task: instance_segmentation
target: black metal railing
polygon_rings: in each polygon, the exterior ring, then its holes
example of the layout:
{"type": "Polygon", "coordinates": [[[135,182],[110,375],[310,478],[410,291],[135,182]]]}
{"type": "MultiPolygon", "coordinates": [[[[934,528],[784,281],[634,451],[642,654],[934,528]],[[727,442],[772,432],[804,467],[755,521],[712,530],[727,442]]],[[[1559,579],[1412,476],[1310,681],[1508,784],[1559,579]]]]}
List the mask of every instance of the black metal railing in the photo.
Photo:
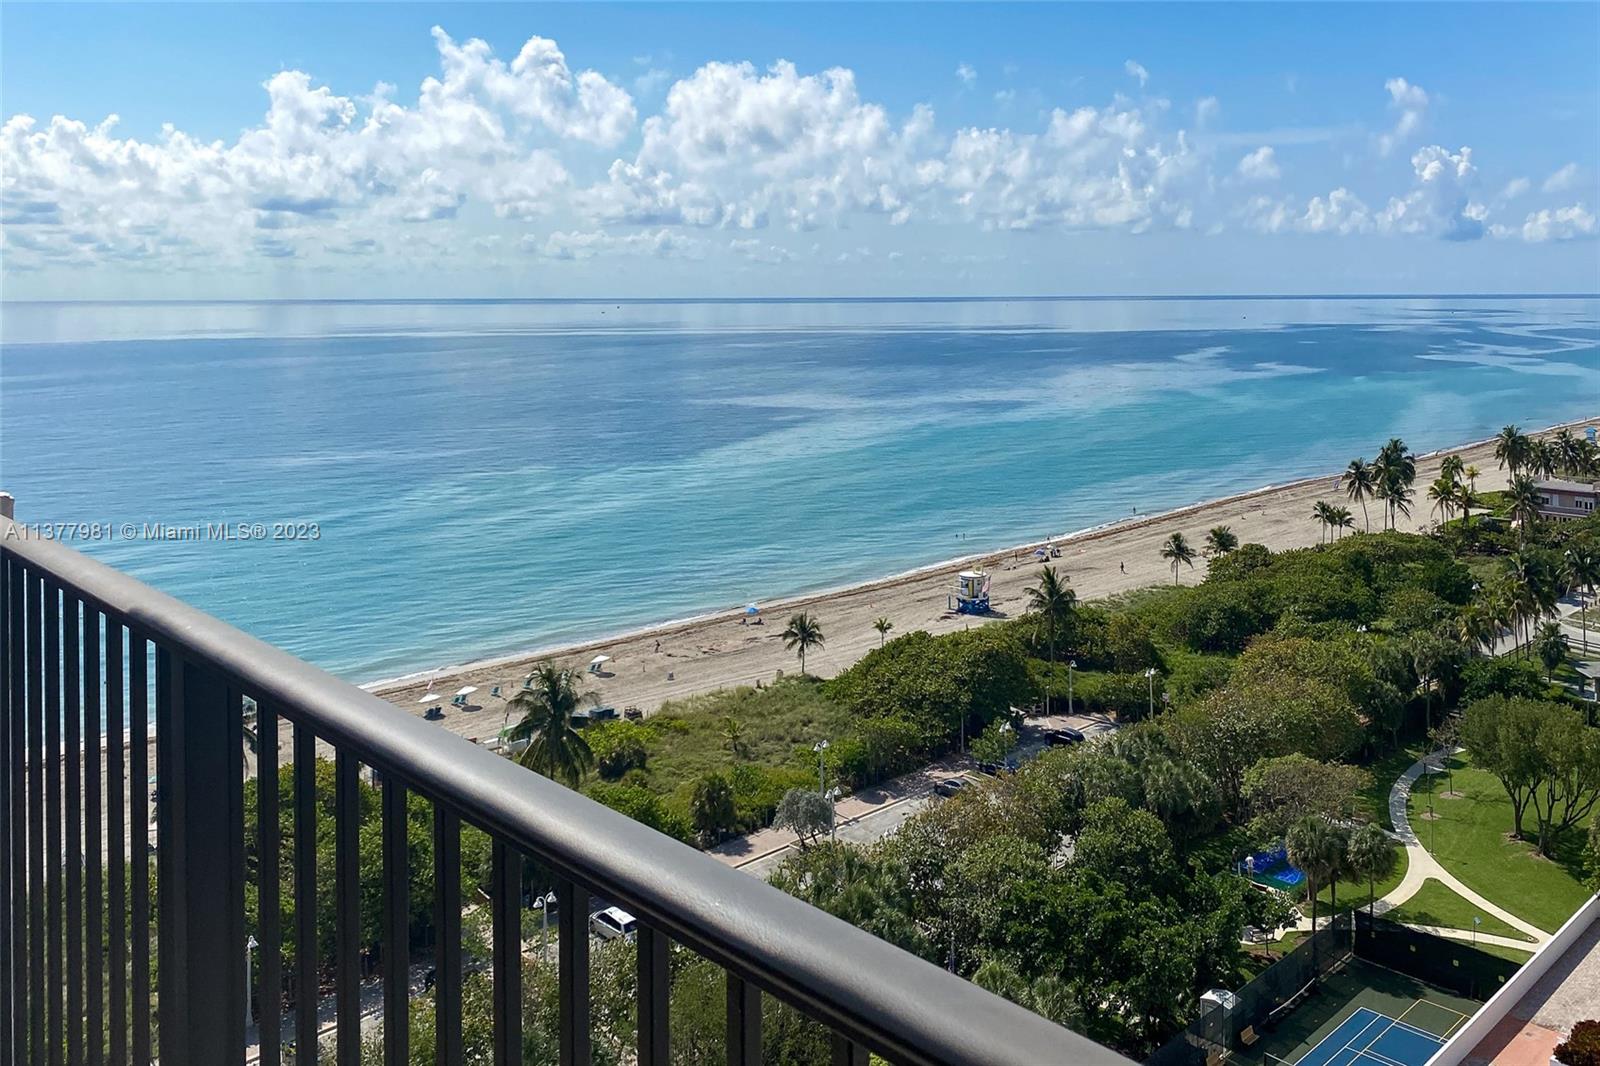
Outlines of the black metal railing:
{"type": "Polygon", "coordinates": [[[1123,1064],[1121,1056],[203,614],[61,544],[29,538],[0,516],[0,1061],[28,1065],[223,1066],[246,1061],[247,1029],[259,1035],[259,1062],[313,1066],[329,1048],[339,1066],[361,1062],[364,1023],[381,1031],[384,1064],[411,1062],[409,1009],[413,993],[406,805],[415,796],[432,806],[431,990],[435,1062],[455,1066],[464,1060],[461,844],[464,825],[488,833],[494,1063],[523,1061],[523,871],[528,860],[547,870],[557,886],[558,1063],[573,1066],[591,1062],[589,896],[602,895],[637,916],[636,1063],[657,1066],[674,1061],[669,990],[676,944],[726,970],[726,1062],[743,1066],[761,1061],[762,996],[771,996],[828,1029],[833,1064],[866,1064],[869,1050],[896,1064],[1123,1064]],[[380,999],[362,1007],[362,887],[359,806],[369,794],[362,767],[378,782],[381,847],[380,999]],[[317,822],[331,813],[317,786],[318,756],[332,755],[332,869],[318,869],[317,822]],[[319,955],[319,887],[333,881],[331,962],[319,955]],[[246,864],[246,778],[256,781],[252,857],[246,864]],[[287,810],[278,788],[281,740],[291,742],[287,810]],[[319,1034],[318,1004],[331,983],[332,1032],[319,1034]],[[280,847],[280,818],[290,818],[292,847],[280,847]],[[279,1039],[292,1002],[292,1038],[279,1039]]]}

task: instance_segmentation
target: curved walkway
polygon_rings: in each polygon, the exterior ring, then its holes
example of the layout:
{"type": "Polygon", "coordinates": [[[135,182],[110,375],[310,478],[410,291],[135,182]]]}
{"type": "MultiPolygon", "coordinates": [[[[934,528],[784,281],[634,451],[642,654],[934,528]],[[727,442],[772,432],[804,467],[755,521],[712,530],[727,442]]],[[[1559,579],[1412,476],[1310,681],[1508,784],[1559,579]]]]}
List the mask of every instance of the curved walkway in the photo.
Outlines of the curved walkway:
{"type": "MultiPolygon", "coordinates": [[[[1435,879],[1479,908],[1534,938],[1536,943],[1532,945],[1480,934],[1478,939],[1485,942],[1501,943],[1530,950],[1550,939],[1550,934],[1491,902],[1462,883],[1439,863],[1422,845],[1410,824],[1408,802],[1412,787],[1427,769],[1426,759],[1413,764],[1396,780],[1389,793],[1389,811],[1395,838],[1407,849],[1408,869],[1400,884],[1375,903],[1375,912],[1381,914],[1406,902],[1420,890],[1427,879],[1435,879]]],[[[1461,939],[1466,939],[1471,932],[1458,931],[1461,939]]]]}

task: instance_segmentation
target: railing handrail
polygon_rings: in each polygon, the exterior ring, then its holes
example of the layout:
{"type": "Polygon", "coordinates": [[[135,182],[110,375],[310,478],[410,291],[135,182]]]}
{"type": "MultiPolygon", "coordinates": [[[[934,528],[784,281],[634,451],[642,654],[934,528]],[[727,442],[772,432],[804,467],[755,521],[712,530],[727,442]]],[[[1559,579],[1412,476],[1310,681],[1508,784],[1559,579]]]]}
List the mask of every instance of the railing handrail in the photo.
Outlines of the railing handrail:
{"type": "Polygon", "coordinates": [[[330,742],[597,893],[614,897],[640,920],[831,1027],[896,1062],[1031,1066],[1128,1063],[1120,1054],[1012,1003],[563,786],[546,779],[56,541],[27,537],[13,521],[0,517],[0,553],[13,554],[86,599],[123,617],[131,628],[225,677],[330,742]]]}

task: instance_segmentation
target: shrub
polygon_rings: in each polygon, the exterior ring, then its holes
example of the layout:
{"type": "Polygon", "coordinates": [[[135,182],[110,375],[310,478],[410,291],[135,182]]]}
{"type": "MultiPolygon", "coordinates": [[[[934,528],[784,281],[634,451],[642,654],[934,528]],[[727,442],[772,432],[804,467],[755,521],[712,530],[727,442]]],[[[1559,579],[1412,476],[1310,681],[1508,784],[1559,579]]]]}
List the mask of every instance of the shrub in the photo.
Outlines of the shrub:
{"type": "Polygon", "coordinates": [[[785,793],[777,808],[773,822],[775,826],[793,831],[803,844],[811,842],[832,827],[834,815],[832,802],[814,790],[793,787],[785,793]]]}
{"type": "Polygon", "coordinates": [[[1461,703],[1469,703],[1493,695],[1534,699],[1543,698],[1548,686],[1536,665],[1529,660],[1506,657],[1494,658],[1475,656],[1466,663],[1461,672],[1461,703]]]}
{"type": "Polygon", "coordinates": [[[727,775],[732,791],[738,825],[742,829],[755,829],[771,824],[783,796],[793,788],[815,787],[817,780],[815,774],[792,767],[769,767],[745,763],[734,767],[727,775]]]}
{"type": "Polygon", "coordinates": [[[1567,1066],[1600,1066],[1600,1020],[1585,1020],[1577,1023],[1568,1038],[1554,1049],[1556,1059],[1567,1066]]]}
{"type": "MultiPolygon", "coordinates": [[[[1112,715],[1123,721],[1136,721],[1148,716],[1150,705],[1150,681],[1141,673],[1079,673],[1075,679],[1074,686],[1078,709],[1089,712],[1112,715]]],[[[1163,684],[1158,684],[1156,697],[1158,705],[1163,684]]]]}
{"type": "Polygon", "coordinates": [[[657,831],[686,843],[692,843],[695,835],[687,817],[680,811],[672,809],[663,798],[636,784],[614,784],[598,782],[590,785],[586,792],[591,798],[657,831]]]}
{"type": "Polygon", "coordinates": [[[586,739],[595,757],[597,770],[601,777],[609,781],[618,780],[631,770],[644,768],[648,758],[647,738],[653,735],[651,728],[627,719],[600,723],[589,728],[586,733],[586,739]]]}

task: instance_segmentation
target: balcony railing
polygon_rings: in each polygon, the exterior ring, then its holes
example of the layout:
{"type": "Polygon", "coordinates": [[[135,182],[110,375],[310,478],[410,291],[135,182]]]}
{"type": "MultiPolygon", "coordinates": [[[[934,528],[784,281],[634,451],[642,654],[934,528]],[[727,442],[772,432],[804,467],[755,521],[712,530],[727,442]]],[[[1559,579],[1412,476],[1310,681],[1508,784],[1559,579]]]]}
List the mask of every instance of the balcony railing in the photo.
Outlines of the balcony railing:
{"type": "Polygon", "coordinates": [[[473,825],[491,837],[493,1061],[500,1066],[523,1061],[521,874],[525,856],[554,874],[558,899],[559,1063],[577,1066],[591,1062],[589,894],[603,895],[638,917],[636,1007],[638,1066],[672,1062],[669,961],[673,942],[726,971],[726,1062],[740,1066],[761,1062],[761,996],[773,996],[828,1028],[833,1064],[866,1064],[869,1051],[901,1064],[1112,1064],[1121,1056],[410,714],[57,543],[23,538],[19,527],[0,517],[0,1062],[34,1065],[74,1064],[220,1066],[245,1062],[248,1004],[255,1003],[261,1063],[312,1066],[318,1061],[318,879],[333,879],[334,1060],[341,1066],[359,1063],[362,1041],[359,814],[364,766],[381,782],[381,1016],[385,1064],[409,1063],[410,936],[406,820],[408,794],[431,804],[434,864],[433,989],[437,1063],[463,1062],[461,827],[473,825]],[[277,788],[258,789],[258,851],[246,867],[244,700],[253,700],[257,780],[277,780],[280,734],[292,739],[292,810],[280,812],[277,788]],[[316,869],[317,756],[333,754],[333,869],[316,869]],[[298,1003],[291,1042],[280,1041],[286,988],[298,1003]],[[246,877],[255,879],[258,918],[247,928],[246,877]],[[280,813],[292,818],[294,847],[280,849],[280,813]],[[292,904],[292,956],[282,952],[286,902],[292,904]],[[156,833],[154,885],[147,853],[152,805],[156,833]],[[260,944],[253,969],[246,964],[250,937],[260,944]]]}

